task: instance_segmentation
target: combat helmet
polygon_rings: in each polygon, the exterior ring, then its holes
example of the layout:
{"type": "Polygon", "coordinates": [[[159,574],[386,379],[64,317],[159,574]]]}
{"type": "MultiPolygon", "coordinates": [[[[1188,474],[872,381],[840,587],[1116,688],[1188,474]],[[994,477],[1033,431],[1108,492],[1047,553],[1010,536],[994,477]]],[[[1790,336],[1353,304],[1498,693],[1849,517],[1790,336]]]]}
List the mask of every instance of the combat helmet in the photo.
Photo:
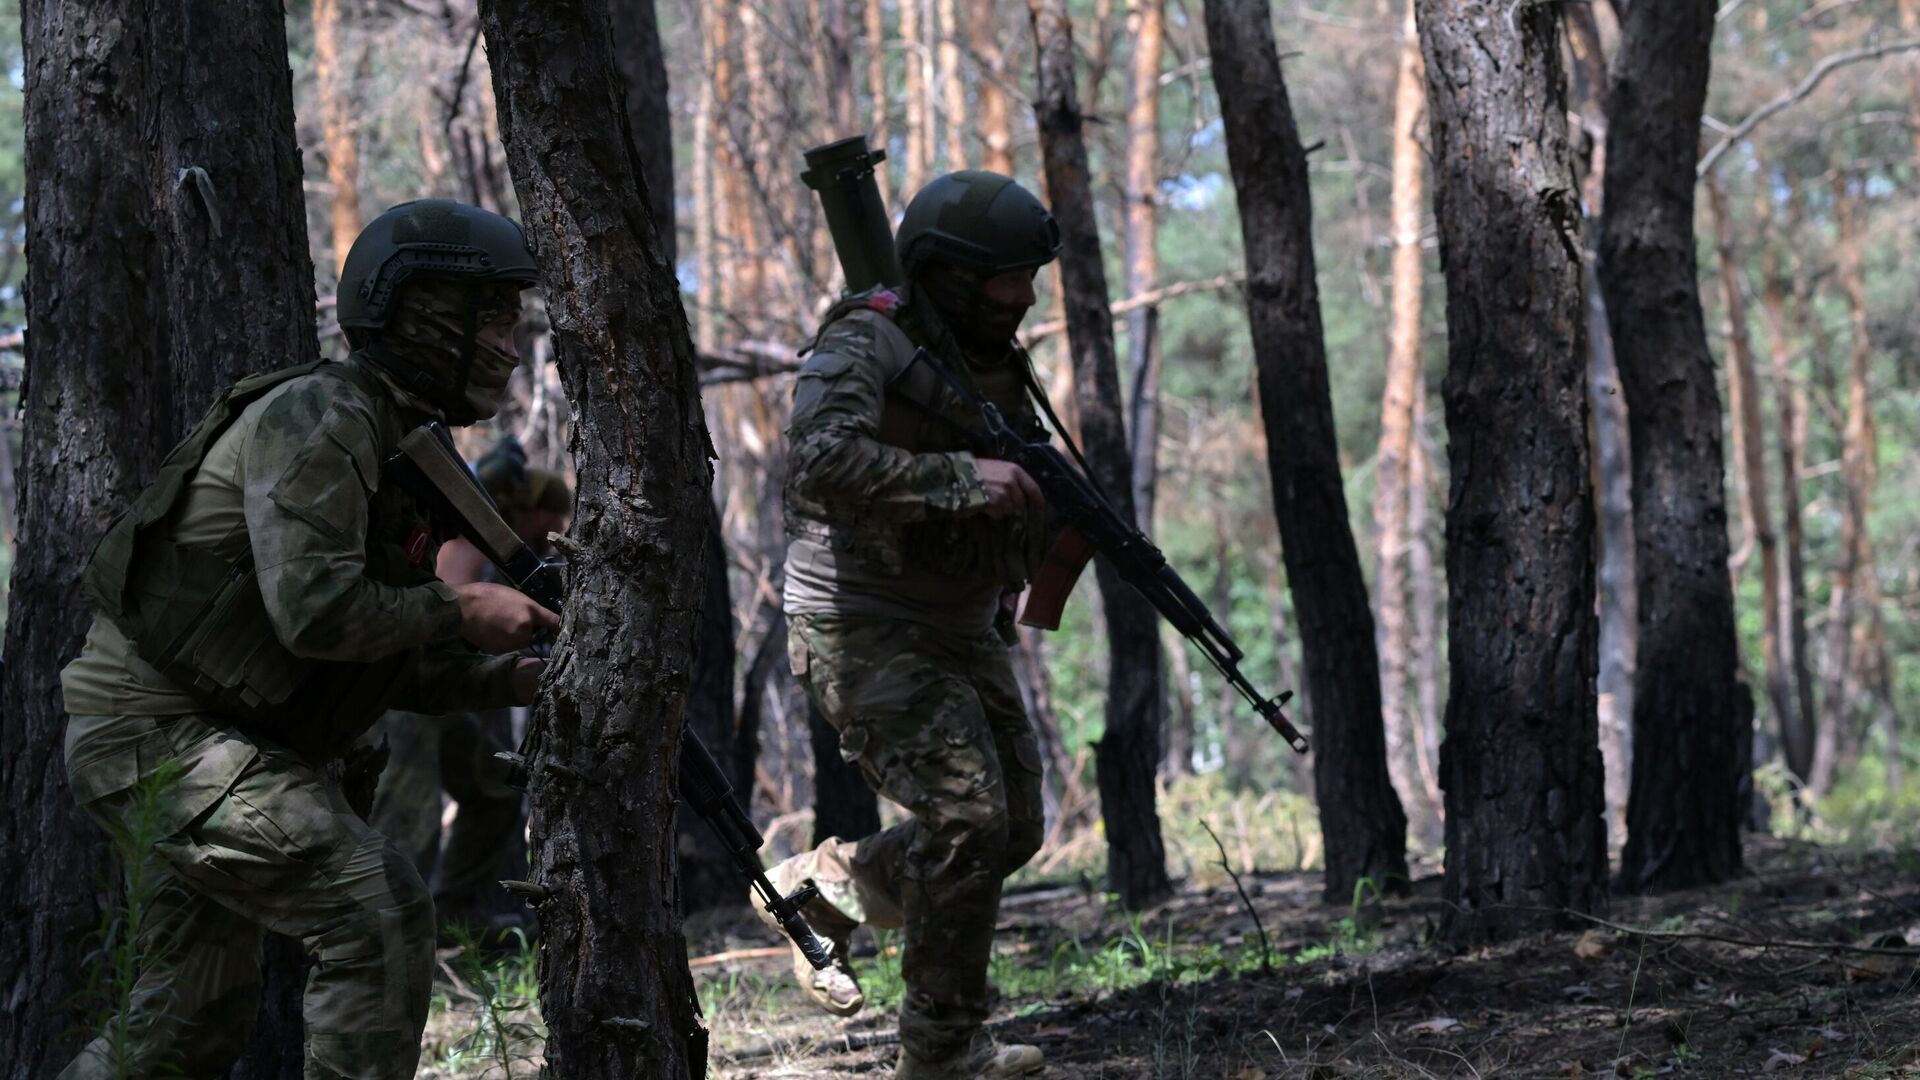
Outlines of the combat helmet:
{"type": "Polygon", "coordinates": [[[909,203],[895,238],[900,264],[909,278],[917,277],[928,264],[943,263],[984,276],[1045,265],[1058,256],[1062,246],[1060,229],[1053,215],[1035,195],[1009,177],[992,172],[971,170],[947,174],[928,183],[909,203]]]}
{"type": "Polygon", "coordinates": [[[463,405],[473,371],[484,286],[504,283],[524,288],[535,283],[538,274],[522,228],[512,220],[480,208],[448,200],[428,199],[400,204],[381,214],[364,228],[349,251],[341,272],[337,305],[337,320],[355,349],[367,349],[372,359],[407,387],[444,408],[451,423],[466,423],[483,414],[463,405]],[[380,339],[400,308],[406,284],[422,280],[463,286],[464,331],[449,344],[454,355],[441,362],[423,363],[420,357],[387,347],[380,339]]]}

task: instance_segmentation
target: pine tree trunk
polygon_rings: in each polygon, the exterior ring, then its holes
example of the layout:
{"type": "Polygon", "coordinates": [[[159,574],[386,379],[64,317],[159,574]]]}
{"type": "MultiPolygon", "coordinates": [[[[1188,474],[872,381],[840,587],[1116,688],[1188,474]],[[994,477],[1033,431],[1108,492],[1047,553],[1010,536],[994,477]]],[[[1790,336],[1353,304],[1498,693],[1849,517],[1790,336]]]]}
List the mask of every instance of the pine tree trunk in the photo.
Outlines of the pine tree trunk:
{"type": "MultiPolygon", "coordinates": [[[[1159,125],[1160,68],[1164,49],[1164,0],[1139,0],[1126,16],[1130,41],[1129,104],[1126,116],[1124,260],[1126,296],[1141,296],[1158,284],[1157,205],[1160,148],[1159,125]]],[[[1133,498],[1140,528],[1152,531],[1158,468],[1159,391],[1158,311],[1149,306],[1127,312],[1126,322],[1130,353],[1128,369],[1130,387],[1130,449],[1133,459],[1133,498]]]]}
{"type": "Polygon", "coordinates": [[[966,86],[961,73],[961,41],[964,30],[960,23],[956,0],[936,0],[938,75],[941,89],[945,163],[946,171],[956,171],[976,167],[968,158],[964,137],[968,121],[966,105],[966,86]]]}
{"type": "Polygon", "coordinates": [[[1406,892],[1405,832],[1407,823],[1387,770],[1374,622],[1349,521],[1336,443],[1316,274],[1307,157],[1299,137],[1273,36],[1268,0],[1207,0],[1206,27],[1240,213],[1248,277],[1247,297],[1275,508],[1314,709],[1314,785],[1326,850],[1325,899],[1348,904],[1363,878],[1387,892],[1406,892]]]}
{"type": "Polygon", "coordinates": [[[1457,942],[1491,939],[1562,921],[1551,911],[1601,911],[1607,900],[1602,775],[1596,739],[1593,513],[1588,463],[1579,199],[1571,169],[1557,7],[1492,0],[1418,0],[1418,16],[1427,70],[1437,213],[1447,284],[1449,365],[1443,387],[1450,446],[1450,493],[1446,527],[1451,675],[1441,770],[1446,799],[1446,937],[1457,942]]]}
{"type": "MultiPolygon", "coordinates": [[[[655,0],[608,0],[608,14],[613,35],[615,61],[624,87],[625,112],[648,188],[651,214],[657,238],[669,266],[677,264],[677,236],[672,118],[668,77],[662,49],[655,0]]],[[[732,645],[727,646],[727,664],[732,665],[732,645]]]]}
{"type": "Polygon", "coordinates": [[[720,293],[717,278],[716,236],[721,200],[716,172],[716,139],[722,136],[716,119],[719,90],[717,83],[716,24],[722,16],[716,3],[699,13],[700,69],[693,123],[693,160],[695,292],[694,337],[699,351],[712,352],[717,346],[717,309],[720,293]]]}
{"type": "MultiPolygon", "coordinates": [[[[1029,11],[1037,53],[1037,114],[1049,193],[1065,245],[1060,262],[1082,440],[1096,480],[1122,515],[1132,519],[1131,466],[1123,423],[1111,313],[1075,84],[1072,30],[1064,0],[1029,0],[1029,11]]],[[[1109,887],[1132,910],[1149,906],[1170,894],[1154,786],[1164,709],[1157,613],[1103,558],[1096,565],[1111,657],[1105,732],[1096,749],[1096,769],[1109,849],[1109,887]]]]}
{"type": "Polygon", "coordinates": [[[1774,238],[1771,193],[1764,185],[1756,201],[1762,212],[1759,234],[1770,239],[1764,244],[1762,309],[1768,330],[1781,474],[1782,532],[1786,550],[1781,566],[1782,582],[1777,591],[1780,598],[1783,645],[1794,701],[1781,715],[1782,722],[1791,721],[1793,726],[1782,730],[1782,743],[1789,772],[1804,786],[1811,777],[1814,754],[1816,716],[1807,619],[1803,506],[1799,473],[1805,437],[1804,412],[1799,406],[1797,385],[1792,373],[1793,346],[1786,312],[1789,286],[1780,265],[1781,240],[1774,238]]]}
{"type": "Polygon", "coordinates": [[[970,3],[966,6],[970,47],[980,74],[976,87],[978,97],[979,133],[985,149],[979,168],[1012,176],[1015,170],[1013,153],[1012,104],[1006,86],[1008,74],[1005,55],[1000,43],[1000,20],[997,5],[985,3],[970,3]]]}
{"type": "Polygon", "coordinates": [[[1720,406],[1698,293],[1693,224],[1700,120],[1704,106],[1715,12],[1712,0],[1688,1],[1629,9],[1609,94],[1608,164],[1599,266],[1630,425],[1638,603],[1633,772],[1620,880],[1631,891],[1657,891],[1726,880],[1739,872],[1743,784],[1751,772],[1752,702],[1739,673],[1729,574],[1720,406]]]}
{"type": "Polygon", "coordinates": [[[0,937],[0,1060],[10,1078],[37,1080],[57,1073],[86,1037],[86,936],[99,925],[102,888],[113,870],[105,834],[84,817],[66,785],[59,669],[77,653],[89,619],[75,589],[79,573],[109,521],[139,490],[171,443],[171,387],[166,365],[161,261],[145,160],[126,149],[144,145],[149,62],[140,5],[77,6],[56,0],[30,0],[21,6],[25,109],[28,334],[20,405],[24,425],[19,473],[19,531],[8,601],[0,755],[5,811],[0,814],[0,844],[11,878],[0,905],[8,931],[0,937]]]}
{"type": "MultiPolygon", "coordinates": [[[[1914,149],[1916,165],[1920,165],[1920,55],[1910,55],[1905,60],[1908,78],[1908,126],[1914,149]]],[[[1902,36],[1907,39],[1920,38],[1920,0],[1899,0],[1898,10],[1902,36]]]]}
{"type": "Polygon", "coordinates": [[[924,0],[899,0],[898,6],[904,77],[900,93],[904,100],[905,154],[902,192],[898,205],[902,207],[932,178],[933,160],[933,141],[928,46],[922,26],[925,6],[924,0]]]}
{"type": "MultiPolygon", "coordinates": [[[[74,590],[79,570],[108,521],[151,475],[160,458],[224,385],[242,372],[299,363],[318,354],[284,26],[278,10],[243,17],[199,3],[153,10],[115,5],[84,13],[69,5],[36,2],[22,9],[27,91],[29,317],[21,530],[10,609],[6,695],[4,848],[17,871],[0,971],[13,990],[1,1039],[15,1076],[48,1076],[71,1051],[84,938],[98,911],[95,889],[107,876],[105,839],[81,814],[65,788],[57,671],[76,651],[88,617],[74,590]]],[[[299,1056],[296,1002],[290,1055],[299,1056]]],[[[286,1059],[285,1044],[269,1048],[268,1059],[286,1059]]]]}
{"type": "Polygon", "coordinates": [[[343,61],[341,45],[342,0],[313,0],[312,13],[315,76],[318,86],[327,178],[333,189],[329,201],[332,268],[337,275],[362,227],[359,187],[359,160],[349,68],[343,61]]]}
{"type": "Polygon", "coordinates": [[[1407,583],[1409,476],[1416,397],[1425,393],[1420,345],[1424,275],[1421,239],[1425,217],[1424,162],[1416,131],[1425,107],[1424,79],[1412,3],[1408,0],[1400,52],[1392,135],[1392,213],[1393,247],[1389,343],[1376,466],[1374,506],[1377,626],[1383,719],[1389,772],[1418,834],[1431,844],[1438,841],[1439,808],[1428,801],[1418,762],[1417,723],[1409,682],[1412,634],[1407,583]]]}
{"type": "Polygon", "coordinates": [[[1440,692],[1440,641],[1439,620],[1443,604],[1435,574],[1429,522],[1432,452],[1427,435],[1426,398],[1424,391],[1416,397],[1408,479],[1407,531],[1409,548],[1408,563],[1413,605],[1413,633],[1412,648],[1415,697],[1418,704],[1416,738],[1417,761],[1427,803],[1443,818],[1439,824],[1444,827],[1444,800],[1439,781],[1439,765],[1442,742],[1440,692]]]}
{"type": "Polygon", "coordinates": [[[680,719],[686,710],[703,584],[712,474],[692,344],[671,271],[653,231],[646,181],[625,126],[622,89],[611,57],[605,0],[482,0],[481,12],[509,164],[548,297],[559,369],[578,422],[573,434],[578,488],[573,534],[579,545],[561,638],[529,731],[534,879],[545,890],[539,977],[542,1016],[549,1029],[545,1074],[553,1077],[702,1076],[705,1047],[674,900],[679,884],[668,847],[674,818],[680,719]],[[546,768],[551,762],[577,771],[577,780],[546,768]]]}
{"type": "MultiPolygon", "coordinates": [[[[885,0],[864,0],[863,19],[866,54],[867,91],[871,116],[869,137],[871,146],[888,147],[890,138],[889,105],[893,95],[888,77],[885,0]]],[[[881,176],[878,180],[883,196],[891,194],[885,203],[890,207],[900,207],[899,190],[889,191],[885,178],[881,176]]]]}
{"type": "Polygon", "coordinates": [[[1799,718],[1789,656],[1790,646],[1783,628],[1784,607],[1780,595],[1783,578],[1769,496],[1762,401],[1748,325],[1747,303],[1725,189],[1716,174],[1706,177],[1721,283],[1728,320],[1728,380],[1733,429],[1737,434],[1735,455],[1745,479],[1742,522],[1760,557],[1762,633],[1761,646],[1765,668],[1768,703],[1780,735],[1787,762],[1803,762],[1811,755],[1810,733],[1799,718]]]}

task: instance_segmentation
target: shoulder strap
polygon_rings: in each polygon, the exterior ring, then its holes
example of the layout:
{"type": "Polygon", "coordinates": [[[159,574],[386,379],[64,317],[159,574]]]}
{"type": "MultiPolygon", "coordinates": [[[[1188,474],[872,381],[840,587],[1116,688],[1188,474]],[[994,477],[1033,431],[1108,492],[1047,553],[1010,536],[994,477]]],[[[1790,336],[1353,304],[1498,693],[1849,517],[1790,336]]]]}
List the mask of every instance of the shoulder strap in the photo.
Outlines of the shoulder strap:
{"type": "Polygon", "coordinates": [[[242,378],[217,397],[202,420],[165,458],[156,477],[112,523],[99,541],[82,576],[82,596],[94,610],[125,619],[130,609],[125,596],[141,535],[169,516],[215,440],[226,431],[245,408],[279,385],[323,369],[327,362],[318,361],[242,378]]]}

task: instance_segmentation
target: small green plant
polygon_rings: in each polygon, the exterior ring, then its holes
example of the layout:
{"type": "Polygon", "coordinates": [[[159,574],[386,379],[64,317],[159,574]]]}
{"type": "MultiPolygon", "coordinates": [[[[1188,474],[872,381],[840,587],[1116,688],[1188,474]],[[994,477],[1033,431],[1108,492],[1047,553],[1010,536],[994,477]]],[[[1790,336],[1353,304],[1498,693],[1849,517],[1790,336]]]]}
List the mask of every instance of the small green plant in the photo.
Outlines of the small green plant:
{"type": "Polygon", "coordinates": [[[159,1014],[174,1006],[169,981],[149,977],[147,988],[140,988],[141,978],[172,962],[168,943],[153,932],[157,910],[181,888],[165,868],[154,847],[171,831],[167,810],[169,796],[182,771],[179,764],[169,760],[131,788],[129,813],[107,826],[119,869],[118,879],[107,890],[110,897],[93,937],[96,945],[88,958],[89,981],[81,996],[93,1006],[85,1010],[97,1035],[84,1052],[95,1055],[106,1072],[116,1078],[181,1076],[177,1063],[138,1060],[138,1035],[159,1014]]]}
{"type": "Polygon", "coordinates": [[[450,933],[459,950],[453,968],[477,1004],[473,1026],[450,1046],[446,1066],[483,1065],[482,1077],[494,1077],[496,1069],[502,1080],[513,1080],[516,1065],[528,1064],[527,1076],[532,1074],[533,1055],[526,1048],[539,1046],[545,1039],[545,1029],[536,1021],[524,1019],[535,1007],[538,991],[534,948],[524,932],[517,928],[511,931],[515,946],[503,956],[492,958],[466,927],[455,924],[450,933]]]}

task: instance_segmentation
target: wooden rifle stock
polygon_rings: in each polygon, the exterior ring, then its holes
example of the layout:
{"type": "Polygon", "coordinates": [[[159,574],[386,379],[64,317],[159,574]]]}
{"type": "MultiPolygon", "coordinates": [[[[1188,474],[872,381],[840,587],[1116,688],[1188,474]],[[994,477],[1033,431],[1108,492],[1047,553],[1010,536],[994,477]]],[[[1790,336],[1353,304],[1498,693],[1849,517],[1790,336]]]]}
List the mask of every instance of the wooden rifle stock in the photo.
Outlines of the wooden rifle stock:
{"type": "Polygon", "coordinates": [[[1096,551],[1090,540],[1076,528],[1068,526],[1062,529],[1031,580],[1019,621],[1023,625],[1050,631],[1058,630],[1065,606],[1077,582],[1096,551]]]}

